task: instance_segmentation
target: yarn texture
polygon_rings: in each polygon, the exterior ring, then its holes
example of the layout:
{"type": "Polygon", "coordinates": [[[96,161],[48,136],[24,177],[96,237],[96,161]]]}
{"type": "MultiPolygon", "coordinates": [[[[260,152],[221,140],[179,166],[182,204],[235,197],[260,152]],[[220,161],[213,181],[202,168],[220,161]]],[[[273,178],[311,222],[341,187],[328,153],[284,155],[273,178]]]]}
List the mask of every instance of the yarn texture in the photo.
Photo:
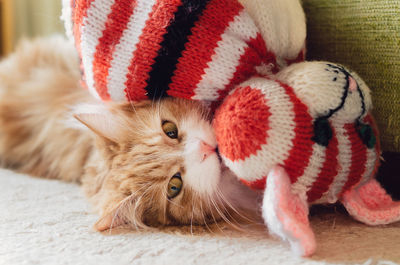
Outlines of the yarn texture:
{"type": "Polygon", "coordinates": [[[228,167],[250,187],[265,190],[266,177],[275,165],[281,165],[286,171],[292,184],[292,191],[311,203],[335,203],[343,192],[373,177],[379,164],[380,148],[376,140],[377,130],[370,133],[368,141],[364,141],[363,137],[366,126],[374,128],[375,124],[369,112],[372,107],[368,88],[356,74],[351,75],[343,68],[329,63],[319,62],[306,62],[290,66],[278,73],[275,80],[261,77],[253,78],[241,84],[222,104],[215,115],[214,126],[220,151],[228,167]],[[357,80],[358,91],[350,91],[350,79],[357,80]],[[319,141],[322,135],[328,135],[323,142],[319,141]],[[321,116],[324,120],[322,127],[320,122],[321,116]],[[361,129],[357,124],[364,124],[361,129]]]}
{"type": "Polygon", "coordinates": [[[369,85],[373,94],[374,112],[381,134],[382,147],[384,151],[400,152],[400,33],[400,2],[396,0],[380,0],[370,1],[348,0],[303,0],[304,7],[308,20],[308,56],[310,60],[322,60],[337,61],[345,64],[359,73],[369,85]]]}
{"type": "Polygon", "coordinates": [[[271,2],[243,2],[253,9],[260,8],[277,11],[280,16],[261,19],[263,14],[255,13],[255,21],[240,2],[229,0],[175,0],[171,1],[161,0],[74,0],[72,10],[70,0],[64,0],[63,18],[66,22],[67,33],[74,39],[81,56],[85,82],[92,94],[101,100],[126,101],[135,101],[145,99],[157,99],[161,97],[170,96],[197,100],[220,101],[237,85],[258,73],[269,74],[276,73],[290,62],[304,59],[305,22],[301,31],[292,34],[298,26],[282,14],[291,10],[297,10],[297,15],[304,23],[304,16],[298,1],[288,0],[298,5],[276,5],[271,2]],[[285,39],[274,37],[279,33],[290,37],[285,39]],[[287,26],[281,26],[276,28],[280,23],[287,26]],[[259,25],[263,28],[261,33],[259,25]]]}

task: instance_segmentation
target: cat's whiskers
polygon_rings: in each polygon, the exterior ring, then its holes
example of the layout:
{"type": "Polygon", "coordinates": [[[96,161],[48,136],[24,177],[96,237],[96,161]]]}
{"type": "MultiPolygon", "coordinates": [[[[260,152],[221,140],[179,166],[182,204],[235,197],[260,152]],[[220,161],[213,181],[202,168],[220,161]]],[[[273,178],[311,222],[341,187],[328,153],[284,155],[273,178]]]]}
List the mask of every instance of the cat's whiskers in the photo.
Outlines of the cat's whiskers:
{"type": "MultiPolygon", "coordinates": [[[[151,111],[157,115],[158,115],[158,119],[160,116],[160,112],[158,111],[156,112],[154,107],[155,105],[155,103],[156,101],[154,97],[152,101],[151,99],[151,111]]],[[[160,98],[157,102],[156,106],[159,105],[160,105],[160,98]]]]}
{"type": "Polygon", "coordinates": [[[135,201],[134,213],[136,217],[135,219],[134,217],[134,221],[137,222],[137,219],[140,220],[141,226],[146,228],[150,228],[148,226],[144,224],[141,220],[141,218],[137,218],[138,208],[141,203],[141,202],[143,198],[152,187],[152,185],[151,183],[145,186],[147,189],[142,193],[140,197],[138,197],[135,201]]]}
{"type": "Polygon", "coordinates": [[[252,220],[246,216],[242,214],[239,210],[235,208],[225,196],[218,186],[216,189],[216,196],[222,201],[222,205],[226,205],[234,212],[240,217],[247,221],[251,222],[252,223],[255,221],[253,220],[252,220]]]}
{"type": "MultiPolygon", "coordinates": [[[[221,207],[223,207],[222,212],[227,214],[225,215],[229,221],[227,223],[237,230],[241,231],[245,231],[241,228],[242,225],[234,218],[230,212],[231,209],[233,211],[241,217],[250,221],[251,223],[251,220],[241,214],[231,205],[226,204],[224,203],[220,203],[221,207]]],[[[222,200],[219,196],[218,199],[219,201],[222,200]]],[[[218,196],[220,195],[215,194],[218,196]]],[[[217,203],[216,203],[217,205],[219,204],[217,203]]]]}
{"type": "MultiPolygon", "coordinates": [[[[200,212],[202,216],[204,224],[209,232],[212,234],[214,233],[210,227],[209,226],[204,214],[203,205],[203,201],[200,201],[200,212]]],[[[214,220],[214,221],[217,225],[217,227],[219,227],[214,216],[211,210],[211,214],[214,220]]],[[[220,230],[222,231],[221,228],[220,230]]]]}
{"type": "MultiPolygon", "coordinates": [[[[157,159],[160,159],[160,155],[158,154],[148,154],[144,157],[135,158],[135,162],[149,161],[157,159]]],[[[179,156],[183,154],[182,153],[181,151],[174,151],[174,152],[166,154],[162,154],[162,158],[166,159],[170,159],[170,158],[174,159],[179,156]]]]}
{"type": "MultiPolygon", "coordinates": [[[[128,95],[129,103],[131,107],[131,108],[134,112],[135,113],[135,117],[137,117],[139,123],[144,126],[145,129],[151,129],[142,118],[138,113],[133,102],[134,102],[130,97],[128,93],[128,95]]],[[[130,127],[129,129],[132,130],[134,129],[130,127]]],[[[137,129],[136,127],[135,129],[137,129]]]]}
{"type": "MultiPolygon", "coordinates": [[[[167,207],[168,203],[169,202],[163,204],[163,223],[167,223],[167,207]]],[[[165,198],[168,198],[167,193],[164,189],[162,192],[162,196],[165,198]]]]}
{"type": "Polygon", "coordinates": [[[192,200],[191,214],[190,227],[191,234],[193,237],[193,226],[194,210],[194,200],[192,200]]]}
{"type": "Polygon", "coordinates": [[[228,220],[225,215],[220,209],[213,198],[214,197],[210,195],[207,197],[207,201],[211,208],[210,202],[211,203],[213,207],[217,212],[220,217],[226,222],[228,222],[228,220]]]}
{"type": "MultiPolygon", "coordinates": [[[[224,233],[223,229],[218,225],[219,221],[216,219],[214,214],[213,211],[210,211],[211,216],[214,222],[214,223],[219,230],[223,233],[224,233]]],[[[210,201],[209,200],[205,201],[207,202],[209,208],[212,208],[210,204],[210,201]]],[[[204,216],[204,213],[203,214],[204,216]]]]}
{"type": "Polygon", "coordinates": [[[172,200],[170,199],[166,196],[168,202],[179,208],[184,209],[184,207],[183,206],[176,203],[172,200]]]}
{"type": "Polygon", "coordinates": [[[161,118],[161,98],[159,98],[156,106],[157,108],[157,112],[156,112],[159,118],[160,116],[161,118]]]}
{"type": "MultiPolygon", "coordinates": [[[[120,211],[124,208],[126,207],[128,211],[130,210],[129,206],[128,206],[125,204],[131,203],[135,195],[143,189],[151,185],[147,185],[140,188],[127,197],[122,200],[119,204],[119,205],[115,211],[115,212],[113,215],[113,216],[110,227],[110,234],[111,232],[111,231],[114,226],[115,221],[118,216],[120,211]]],[[[135,223],[135,227],[138,231],[138,228],[136,224],[135,223]]],[[[134,218],[134,222],[135,220],[137,218],[134,218]]]]}
{"type": "Polygon", "coordinates": [[[229,225],[238,230],[241,230],[241,228],[232,222],[220,208],[212,196],[208,196],[209,200],[213,204],[215,209],[223,220],[229,225]]]}

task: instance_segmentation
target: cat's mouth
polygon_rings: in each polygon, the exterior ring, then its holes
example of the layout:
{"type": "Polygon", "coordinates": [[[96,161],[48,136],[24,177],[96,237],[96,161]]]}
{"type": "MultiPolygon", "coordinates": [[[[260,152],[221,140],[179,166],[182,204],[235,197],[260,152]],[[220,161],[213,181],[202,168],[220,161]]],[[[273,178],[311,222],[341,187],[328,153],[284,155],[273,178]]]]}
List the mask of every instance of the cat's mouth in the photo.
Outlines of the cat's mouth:
{"type": "Polygon", "coordinates": [[[221,171],[222,172],[226,170],[230,170],[229,171],[231,170],[226,165],[219,151],[218,146],[216,149],[216,153],[219,163],[221,171]]]}

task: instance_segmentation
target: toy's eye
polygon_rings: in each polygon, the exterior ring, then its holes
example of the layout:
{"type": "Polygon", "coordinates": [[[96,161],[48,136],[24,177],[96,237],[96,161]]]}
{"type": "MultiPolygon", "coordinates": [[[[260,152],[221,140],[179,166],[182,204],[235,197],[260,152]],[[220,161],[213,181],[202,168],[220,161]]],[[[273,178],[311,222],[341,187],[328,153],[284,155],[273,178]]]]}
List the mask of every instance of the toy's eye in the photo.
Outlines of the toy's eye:
{"type": "Polygon", "coordinates": [[[168,121],[164,121],[162,124],[162,128],[164,132],[169,138],[173,139],[177,139],[178,137],[178,129],[175,123],[168,121]]]}
{"type": "Polygon", "coordinates": [[[167,193],[169,199],[171,199],[177,196],[180,192],[182,188],[183,184],[180,173],[177,173],[171,178],[168,184],[168,188],[167,193]]]}
{"type": "Polygon", "coordinates": [[[357,127],[358,132],[360,137],[363,142],[369,149],[373,149],[375,146],[376,142],[376,138],[373,132],[373,130],[371,126],[367,124],[359,124],[357,127]]]}

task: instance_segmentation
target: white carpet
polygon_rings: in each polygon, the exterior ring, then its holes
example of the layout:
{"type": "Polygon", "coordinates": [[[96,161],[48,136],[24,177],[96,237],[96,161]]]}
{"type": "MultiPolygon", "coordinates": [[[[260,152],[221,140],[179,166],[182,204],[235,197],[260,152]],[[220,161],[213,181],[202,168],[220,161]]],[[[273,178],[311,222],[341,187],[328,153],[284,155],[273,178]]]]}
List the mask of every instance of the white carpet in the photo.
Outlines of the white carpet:
{"type": "Polygon", "coordinates": [[[200,236],[182,235],[162,232],[134,233],[111,235],[104,235],[93,231],[92,226],[98,216],[90,212],[90,207],[77,185],[28,177],[5,170],[0,170],[0,264],[10,265],[21,264],[71,264],[75,265],[106,264],[174,264],[300,264],[375,264],[390,265],[400,261],[400,224],[376,228],[367,227],[352,220],[342,213],[334,213],[331,209],[316,214],[312,218],[319,246],[317,254],[311,259],[295,258],[284,244],[263,234],[255,236],[227,234],[219,236],[205,234],[200,236]]]}

